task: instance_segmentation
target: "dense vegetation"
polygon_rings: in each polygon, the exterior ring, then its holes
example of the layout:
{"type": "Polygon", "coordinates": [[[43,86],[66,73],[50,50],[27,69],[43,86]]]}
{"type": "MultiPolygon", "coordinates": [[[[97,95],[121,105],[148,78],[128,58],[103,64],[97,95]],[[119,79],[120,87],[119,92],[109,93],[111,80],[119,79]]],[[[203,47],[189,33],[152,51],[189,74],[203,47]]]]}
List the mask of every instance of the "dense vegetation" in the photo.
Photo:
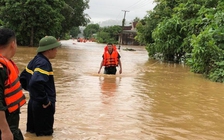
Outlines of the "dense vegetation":
{"type": "Polygon", "coordinates": [[[63,38],[74,28],[82,25],[86,25],[89,21],[88,16],[83,11],[88,8],[88,4],[89,0],[19,0],[21,1],[15,0],[0,0],[0,26],[8,27],[16,31],[17,35],[17,41],[19,45],[30,46],[34,46],[38,44],[39,39],[46,35],[50,35],[63,38]]]}
{"type": "Polygon", "coordinates": [[[85,29],[84,28],[83,34],[86,39],[88,39],[92,38],[94,34],[96,34],[99,30],[100,28],[99,24],[88,24],[85,29]]]}
{"type": "Polygon", "coordinates": [[[103,43],[107,43],[109,42],[114,44],[118,44],[118,41],[119,35],[121,32],[121,27],[117,25],[115,25],[113,26],[100,28],[100,30],[97,34],[97,38],[98,42],[103,43]]]}
{"type": "Polygon", "coordinates": [[[138,33],[137,34],[136,39],[143,44],[146,44],[146,48],[148,51],[150,57],[154,57],[158,54],[163,57],[164,61],[172,61],[179,62],[183,61],[187,63],[190,67],[193,72],[203,74],[210,79],[214,81],[220,82],[224,82],[224,1],[222,0],[177,0],[156,0],[157,5],[152,11],[148,12],[147,16],[138,23],[137,26],[138,33]]]}
{"type": "Polygon", "coordinates": [[[100,27],[99,24],[89,24],[89,26],[88,24],[84,30],[84,37],[88,39],[93,38],[97,39],[97,42],[102,43],[106,43],[111,42],[109,43],[117,44],[118,42],[119,35],[121,32],[122,27],[121,29],[121,27],[117,25],[105,27],[100,27]]]}

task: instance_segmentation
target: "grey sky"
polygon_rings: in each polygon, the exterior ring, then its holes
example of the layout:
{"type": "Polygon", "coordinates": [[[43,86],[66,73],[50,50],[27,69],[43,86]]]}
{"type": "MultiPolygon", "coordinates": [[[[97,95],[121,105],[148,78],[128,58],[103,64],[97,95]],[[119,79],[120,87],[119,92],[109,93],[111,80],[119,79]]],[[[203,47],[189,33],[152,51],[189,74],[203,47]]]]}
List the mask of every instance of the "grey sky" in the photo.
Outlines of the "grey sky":
{"type": "Polygon", "coordinates": [[[126,15],[125,17],[126,21],[131,21],[136,17],[143,18],[147,13],[146,11],[152,10],[156,4],[152,1],[154,0],[90,0],[89,4],[90,8],[84,11],[90,16],[92,22],[95,23],[101,22],[107,20],[122,20],[124,17],[124,11],[121,10],[127,10],[126,15]]]}

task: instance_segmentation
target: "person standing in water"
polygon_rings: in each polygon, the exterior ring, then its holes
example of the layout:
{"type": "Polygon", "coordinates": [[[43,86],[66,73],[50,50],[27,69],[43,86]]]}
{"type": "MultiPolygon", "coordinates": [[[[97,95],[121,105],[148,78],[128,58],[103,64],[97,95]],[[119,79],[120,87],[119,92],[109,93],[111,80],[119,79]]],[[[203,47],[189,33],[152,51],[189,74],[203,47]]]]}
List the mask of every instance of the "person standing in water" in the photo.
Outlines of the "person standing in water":
{"type": "Polygon", "coordinates": [[[37,137],[38,136],[51,136],[53,133],[54,116],[55,112],[56,93],[53,69],[50,60],[55,58],[57,53],[57,49],[61,44],[55,37],[51,36],[44,36],[39,42],[39,46],[37,49],[37,55],[31,60],[27,66],[23,71],[20,76],[20,80],[23,88],[29,91],[30,99],[28,103],[27,113],[27,127],[26,131],[31,133],[35,133],[37,137]]]}
{"type": "Polygon", "coordinates": [[[122,71],[122,66],[120,58],[121,58],[119,53],[118,52],[116,48],[117,47],[112,44],[113,43],[108,43],[106,47],[104,49],[103,59],[102,59],[98,73],[99,74],[103,66],[104,66],[104,74],[110,74],[115,75],[117,71],[117,70],[116,66],[117,68],[119,65],[120,69],[119,72],[121,75],[122,71]]]}
{"type": "Polygon", "coordinates": [[[18,68],[14,62],[11,59],[15,54],[17,47],[16,37],[15,32],[10,29],[4,28],[0,28],[0,140],[24,140],[23,136],[19,128],[20,112],[20,107],[22,106],[26,103],[25,96],[22,91],[21,83],[19,81],[19,72],[18,68]]]}

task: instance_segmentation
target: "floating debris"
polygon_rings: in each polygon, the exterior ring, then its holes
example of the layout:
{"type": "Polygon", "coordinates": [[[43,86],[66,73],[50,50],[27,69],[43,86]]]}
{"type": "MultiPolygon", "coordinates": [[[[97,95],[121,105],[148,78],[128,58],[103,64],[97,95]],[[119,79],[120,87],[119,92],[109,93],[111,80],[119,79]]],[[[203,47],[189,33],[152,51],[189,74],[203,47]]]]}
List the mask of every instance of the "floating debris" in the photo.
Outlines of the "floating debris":
{"type": "Polygon", "coordinates": [[[126,48],[122,50],[126,51],[137,51],[135,49],[129,48],[126,48]]]}

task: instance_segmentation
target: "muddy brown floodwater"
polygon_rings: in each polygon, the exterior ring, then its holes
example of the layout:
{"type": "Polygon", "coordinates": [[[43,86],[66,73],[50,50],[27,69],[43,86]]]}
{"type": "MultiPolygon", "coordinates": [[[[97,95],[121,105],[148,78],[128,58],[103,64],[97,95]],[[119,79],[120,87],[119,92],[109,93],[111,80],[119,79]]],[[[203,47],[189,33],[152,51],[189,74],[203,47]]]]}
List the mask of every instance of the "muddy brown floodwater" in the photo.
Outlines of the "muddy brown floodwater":
{"type": "MultiPolygon", "coordinates": [[[[56,110],[54,128],[54,133],[52,137],[37,137],[34,135],[26,132],[27,104],[21,108],[21,116],[20,127],[24,136],[25,140],[224,140],[224,112],[223,108],[224,104],[224,84],[212,82],[199,75],[190,72],[187,66],[179,64],[171,64],[163,63],[148,59],[147,52],[143,46],[122,46],[120,51],[121,59],[123,66],[123,73],[114,76],[104,75],[102,69],[101,74],[97,74],[102,59],[103,49],[104,45],[91,42],[82,43],[71,40],[62,41],[63,47],[59,48],[57,56],[54,60],[51,60],[53,66],[55,78],[57,94],[56,110]],[[125,47],[134,49],[137,51],[123,51],[125,47]]],[[[29,61],[33,58],[36,53],[36,48],[32,47],[19,47],[16,55],[13,59],[18,65],[20,70],[24,69],[29,61]]],[[[28,93],[24,90],[27,100],[29,99],[28,93]]]]}

